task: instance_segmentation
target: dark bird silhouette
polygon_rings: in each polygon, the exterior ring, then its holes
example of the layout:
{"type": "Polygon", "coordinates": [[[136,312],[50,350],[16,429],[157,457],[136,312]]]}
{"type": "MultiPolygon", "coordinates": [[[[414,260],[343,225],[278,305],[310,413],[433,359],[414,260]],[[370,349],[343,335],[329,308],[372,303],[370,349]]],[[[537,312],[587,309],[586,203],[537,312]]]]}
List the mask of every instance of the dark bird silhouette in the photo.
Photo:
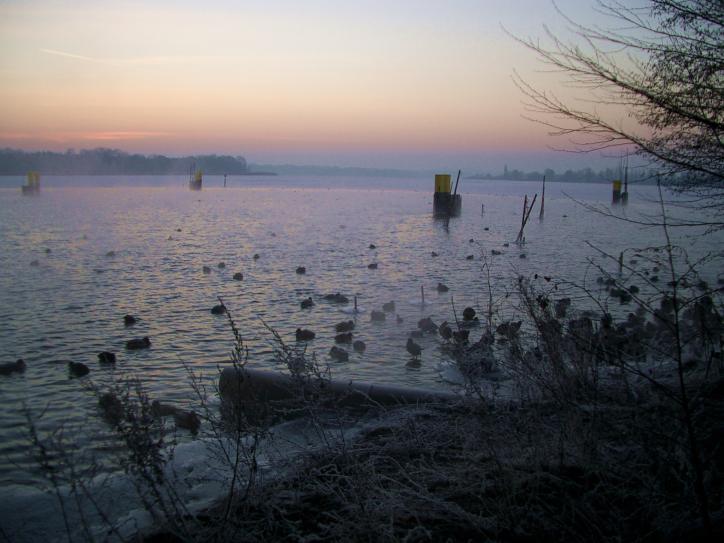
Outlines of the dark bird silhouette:
{"type": "Polygon", "coordinates": [[[222,304],[217,304],[211,308],[211,313],[215,315],[222,315],[226,313],[226,307],[222,304]]]}
{"type": "Polygon", "coordinates": [[[26,364],[22,359],[18,359],[15,363],[7,363],[0,365],[0,375],[9,375],[16,372],[19,373],[24,373],[26,368],[26,364]]]}
{"type": "Polygon", "coordinates": [[[345,296],[339,293],[335,293],[337,294],[328,294],[324,296],[324,299],[331,302],[335,303],[346,304],[349,302],[349,299],[345,296]]]}
{"type": "Polygon", "coordinates": [[[124,316],[124,325],[126,326],[130,326],[136,323],[137,322],[137,318],[132,315],[128,314],[124,316]]]}
{"type": "Polygon", "coordinates": [[[77,362],[72,362],[72,361],[68,363],[69,374],[70,373],[72,377],[81,377],[87,375],[90,371],[88,367],[85,364],[77,362]]]}
{"type": "Polygon", "coordinates": [[[366,343],[360,340],[356,340],[353,344],[353,348],[356,352],[361,353],[365,351],[366,349],[366,343]]]}
{"type": "Polygon", "coordinates": [[[146,336],[147,337],[132,339],[126,342],[126,349],[133,350],[137,350],[147,348],[149,348],[151,344],[150,339],[146,336]]]}
{"type": "Polygon", "coordinates": [[[449,291],[449,287],[441,283],[438,283],[437,287],[437,291],[441,293],[447,292],[449,291]]]}
{"type": "Polygon", "coordinates": [[[296,273],[301,275],[306,273],[306,269],[304,266],[300,266],[296,268],[296,273]]]}
{"type": "Polygon", "coordinates": [[[354,322],[351,320],[347,321],[344,321],[336,324],[334,329],[338,332],[349,332],[353,330],[355,326],[354,322]]]}
{"type": "Polygon", "coordinates": [[[407,339],[406,348],[407,352],[411,354],[415,358],[419,358],[423,349],[410,338],[407,339]]]}
{"type": "Polygon", "coordinates": [[[352,334],[351,332],[347,332],[345,333],[341,333],[336,335],[335,338],[335,342],[338,343],[351,343],[352,341],[352,334]]]}
{"type": "Polygon", "coordinates": [[[296,341],[307,341],[315,339],[315,334],[312,330],[297,328],[295,333],[296,341]]]}
{"type": "Polygon", "coordinates": [[[301,309],[305,309],[313,307],[315,305],[314,302],[310,296],[306,299],[301,301],[300,305],[301,309]]]}
{"type": "Polygon", "coordinates": [[[429,317],[418,320],[418,328],[424,332],[428,333],[432,333],[437,332],[438,326],[432,321],[433,320],[429,317]]]}
{"type": "Polygon", "coordinates": [[[343,349],[334,346],[329,350],[330,357],[337,361],[344,362],[349,360],[349,356],[347,352],[343,349]]]}
{"type": "Polygon", "coordinates": [[[111,364],[115,364],[116,360],[116,356],[113,352],[103,351],[98,354],[98,359],[100,363],[111,364]]]}

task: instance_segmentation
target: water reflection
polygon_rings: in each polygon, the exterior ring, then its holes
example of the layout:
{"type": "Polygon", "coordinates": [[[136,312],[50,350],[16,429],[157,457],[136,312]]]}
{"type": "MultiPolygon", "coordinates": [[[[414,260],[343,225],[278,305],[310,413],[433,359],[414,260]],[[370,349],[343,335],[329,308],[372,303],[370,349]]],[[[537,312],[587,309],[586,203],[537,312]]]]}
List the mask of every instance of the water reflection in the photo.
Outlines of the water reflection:
{"type": "MultiPolygon", "coordinates": [[[[589,214],[563,196],[554,183],[547,184],[545,221],[529,224],[524,248],[512,243],[519,228],[521,195],[532,190],[523,183],[468,185],[462,217],[449,220],[431,219],[431,197],[426,184],[409,182],[407,190],[369,190],[354,186],[338,189],[336,182],[288,180],[295,188],[280,186],[284,179],[264,179],[270,185],[233,188],[252,181],[230,178],[228,189],[214,188],[214,178],[199,194],[182,187],[46,188],[38,199],[22,199],[17,190],[0,190],[0,317],[5,325],[0,329],[3,363],[23,358],[29,366],[24,376],[0,380],[0,399],[4,407],[0,455],[24,463],[19,446],[23,422],[22,401],[39,410],[49,407],[43,424],[82,423],[96,407],[79,380],[67,379],[67,360],[88,364],[93,379],[102,383],[115,374],[138,374],[154,395],[181,406],[191,398],[184,364],[212,375],[226,361],[232,338],[226,319],[210,314],[220,295],[230,309],[250,349],[251,363],[258,368],[275,364],[271,340],[262,318],[292,344],[296,327],[312,328],[317,334],[308,347],[339,376],[420,386],[442,386],[437,364],[446,359],[434,337],[419,339],[423,352],[419,366],[410,368],[405,341],[419,319],[431,315],[436,322],[452,321],[451,296],[459,310],[469,304],[484,314],[488,296],[481,256],[490,264],[493,287],[504,292],[517,275],[547,275],[580,282],[594,274],[587,260],[595,252],[582,242],[586,239],[615,254],[625,247],[650,245],[655,234],[589,214]],[[354,338],[366,342],[364,354],[349,349],[349,362],[332,361],[327,354],[334,343],[334,324],[349,318],[355,322],[354,338]],[[322,295],[339,292],[358,299],[362,312],[349,315],[343,306],[325,301],[322,295]],[[370,312],[393,300],[402,322],[390,315],[384,323],[371,322],[370,312]],[[95,355],[104,349],[116,352],[119,357],[114,370],[98,366],[95,355]],[[128,338],[150,336],[152,349],[128,352],[124,347],[128,338]],[[141,321],[128,329],[122,324],[124,314],[138,315],[141,321]],[[316,306],[302,311],[300,301],[311,296],[316,306]],[[438,281],[450,285],[448,294],[435,291],[438,281]],[[303,276],[294,272],[300,264],[308,270],[303,276]],[[235,272],[244,273],[242,282],[232,279],[235,272]],[[421,306],[421,287],[425,287],[425,306],[421,306]]],[[[654,212],[653,205],[633,197],[625,213],[654,212]]],[[[595,201],[599,188],[568,185],[564,189],[595,201]]],[[[709,248],[693,239],[691,257],[709,248]]],[[[0,477],[17,477],[7,465],[0,477]]],[[[599,197],[609,198],[608,185],[599,197]]]]}

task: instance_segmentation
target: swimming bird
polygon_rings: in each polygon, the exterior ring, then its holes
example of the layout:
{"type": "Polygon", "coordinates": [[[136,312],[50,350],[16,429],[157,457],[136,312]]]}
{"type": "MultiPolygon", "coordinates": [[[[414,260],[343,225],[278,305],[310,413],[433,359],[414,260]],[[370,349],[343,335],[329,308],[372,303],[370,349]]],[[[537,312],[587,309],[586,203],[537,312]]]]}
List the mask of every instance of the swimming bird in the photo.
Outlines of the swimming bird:
{"type": "Polygon", "coordinates": [[[344,321],[336,324],[334,329],[338,332],[349,332],[353,330],[355,326],[354,322],[351,320],[347,321],[344,321]]]}
{"type": "Polygon", "coordinates": [[[334,342],[337,343],[352,343],[352,332],[344,332],[346,333],[334,335],[334,342]]]}
{"type": "Polygon", "coordinates": [[[103,351],[98,354],[98,359],[100,363],[113,364],[115,364],[116,360],[116,356],[113,352],[103,351]]]}
{"type": "Polygon", "coordinates": [[[13,373],[24,373],[26,368],[26,364],[22,359],[18,359],[15,363],[7,363],[0,365],[0,375],[9,375],[13,373]]]}
{"type": "Polygon", "coordinates": [[[437,291],[441,293],[447,292],[449,291],[449,287],[439,282],[437,286],[437,291]]]}
{"type": "Polygon", "coordinates": [[[306,269],[304,266],[300,266],[296,268],[296,274],[297,274],[301,275],[306,273],[306,269]]]}
{"type": "Polygon", "coordinates": [[[217,315],[221,315],[225,314],[227,310],[226,309],[225,305],[221,304],[218,304],[213,306],[210,310],[212,314],[217,315]]]}
{"type": "Polygon", "coordinates": [[[353,344],[353,348],[356,352],[361,353],[365,351],[366,349],[366,343],[360,340],[356,340],[353,344]]]}
{"type": "Polygon", "coordinates": [[[424,332],[431,333],[437,332],[438,326],[434,323],[430,317],[429,317],[418,320],[418,328],[424,332]]]}
{"type": "Polygon", "coordinates": [[[394,312],[395,310],[395,303],[396,302],[393,301],[386,303],[382,306],[383,311],[388,312],[394,312]]]}
{"type": "Polygon", "coordinates": [[[301,301],[300,303],[301,309],[305,309],[310,308],[314,306],[314,303],[311,297],[309,297],[306,299],[301,301]]]}
{"type": "Polygon", "coordinates": [[[386,316],[384,312],[375,310],[374,309],[371,313],[371,321],[380,322],[382,322],[386,320],[386,316]]]}
{"type": "Polygon", "coordinates": [[[81,377],[87,375],[90,371],[88,367],[85,364],[77,362],[72,362],[72,361],[68,363],[68,368],[70,373],[72,377],[81,377]]]}
{"type": "Polygon", "coordinates": [[[150,339],[146,336],[147,337],[132,339],[126,342],[126,349],[131,350],[137,350],[147,348],[149,348],[151,344],[150,339]]]}
{"type": "Polygon", "coordinates": [[[132,315],[128,314],[124,316],[124,325],[126,326],[130,326],[136,323],[137,322],[137,318],[132,315]]]}
{"type": "Polygon", "coordinates": [[[475,318],[476,314],[475,310],[471,307],[466,307],[463,311],[463,319],[466,321],[471,321],[475,318]]]}
{"type": "Polygon", "coordinates": [[[306,341],[313,340],[316,334],[312,330],[297,328],[295,333],[296,341],[306,341]]]}
{"type": "Polygon", "coordinates": [[[406,348],[407,352],[411,354],[414,358],[418,358],[421,354],[422,348],[417,344],[410,338],[407,339],[406,348]]]}
{"type": "Polygon", "coordinates": [[[378,267],[378,263],[371,263],[367,266],[368,268],[369,269],[377,269],[378,267]]]}
{"type": "Polygon", "coordinates": [[[243,274],[240,272],[238,272],[233,275],[233,279],[238,281],[242,281],[243,279],[243,274]]]}
{"type": "Polygon", "coordinates": [[[336,303],[345,304],[349,303],[349,299],[345,296],[341,294],[339,292],[335,294],[328,294],[324,296],[324,299],[331,302],[336,303]]]}
{"type": "Polygon", "coordinates": [[[349,360],[349,356],[347,352],[343,349],[334,346],[329,350],[330,357],[338,361],[343,362],[349,360]]]}

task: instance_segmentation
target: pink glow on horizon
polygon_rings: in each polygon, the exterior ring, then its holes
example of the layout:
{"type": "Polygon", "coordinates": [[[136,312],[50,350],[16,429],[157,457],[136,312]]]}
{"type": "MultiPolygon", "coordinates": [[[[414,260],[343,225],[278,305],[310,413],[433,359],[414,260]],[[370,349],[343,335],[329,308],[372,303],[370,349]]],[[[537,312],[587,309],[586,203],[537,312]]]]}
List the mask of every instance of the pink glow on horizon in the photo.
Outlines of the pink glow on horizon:
{"type": "Polygon", "coordinates": [[[45,0],[0,4],[0,70],[4,83],[0,90],[0,146],[28,149],[115,147],[131,152],[171,154],[222,153],[284,157],[305,154],[331,164],[338,154],[365,156],[374,165],[374,155],[438,155],[515,152],[540,154],[553,144],[545,128],[525,120],[521,95],[510,78],[513,68],[544,82],[549,75],[536,73],[536,61],[501,30],[501,23],[524,32],[545,22],[551,10],[532,0],[515,9],[502,0],[473,4],[460,0],[448,3],[404,1],[384,8],[375,0],[329,10],[324,0],[314,0],[304,6],[285,0],[274,6],[255,0],[241,6],[224,0],[213,0],[202,10],[188,4],[125,2],[102,4],[82,0],[68,6],[45,0]],[[520,13],[536,19],[519,27],[520,13]]]}

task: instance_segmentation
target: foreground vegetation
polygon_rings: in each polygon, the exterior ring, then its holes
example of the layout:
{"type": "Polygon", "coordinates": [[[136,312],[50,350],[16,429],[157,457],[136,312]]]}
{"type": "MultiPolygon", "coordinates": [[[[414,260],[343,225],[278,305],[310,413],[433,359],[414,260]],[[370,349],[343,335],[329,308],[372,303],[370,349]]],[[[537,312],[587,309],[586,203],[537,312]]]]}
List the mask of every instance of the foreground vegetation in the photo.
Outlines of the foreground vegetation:
{"type": "MultiPolygon", "coordinates": [[[[329,394],[327,368],[318,364],[314,354],[286,344],[274,332],[278,358],[288,369],[294,384],[290,398],[269,402],[260,389],[250,395],[219,393],[216,376],[189,375],[197,398],[195,413],[203,421],[198,437],[217,466],[218,498],[214,505],[191,508],[184,496],[184,482],[177,474],[172,416],[180,427],[178,413],[152,401],[138,380],[123,381],[110,388],[90,389],[99,398],[99,411],[123,447],[116,468],[126,473],[151,523],[130,531],[104,512],[101,502],[92,498],[90,480],[99,470],[79,471],[59,442],[33,434],[34,451],[69,519],[78,518],[82,529],[67,520],[68,540],[225,541],[399,541],[712,541],[724,535],[724,428],[724,385],[721,348],[723,326],[720,290],[704,283],[679,249],[669,246],[639,250],[636,265],[621,262],[618,274],[603,274],[595,281],[606,289],[605,297],[587,299],[600,307],[582,311],[560,293],[564,285],[517,278],[517,317],[500,310],[512,300],[491,293],[481,321],[456,322],[456,333],[439,340],[465,381],[465,392],[458,401],[387,407],[357,402],[329,394]],[[280,428],[292,421],[300,438],[292,447],[280,428]],[[90,513],[80,514],[82,507],[93,509],[103,528],[89,525],[90,513]],[[675,272],[678,261],[684,264],[682,274],[675,272]]],[[[235,341],[229,363],[243,380],[248,357],[241,331],[229,315],[235,341]]]]}

